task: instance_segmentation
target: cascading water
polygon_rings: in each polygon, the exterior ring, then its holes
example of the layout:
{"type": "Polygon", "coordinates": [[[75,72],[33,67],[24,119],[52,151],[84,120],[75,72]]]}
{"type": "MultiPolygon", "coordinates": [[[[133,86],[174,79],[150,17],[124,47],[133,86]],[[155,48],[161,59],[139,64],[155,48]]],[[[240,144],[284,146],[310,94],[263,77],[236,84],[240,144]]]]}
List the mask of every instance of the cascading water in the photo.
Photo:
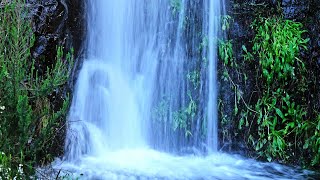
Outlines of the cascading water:
{"type": "Polygon", "coordinates": [[[207,4],[209,8],[206,9],[206,12],[210,12],[209,13],[208,23],[203,23],[209,27],[203,28],[209,32],[205,33],[210,37],[208,45],[209,49],[209,53],[208,60],[209,58],[208,84],[209,88],[208,97],[208,105],[207,110],[208,118],[207,116],[208,122],[208,135],[207,142],[208,146],[212,148],[212,150],[218,150],[218,134],[217,111],[217,73],[217,61],[216,63],[217,57],[217,41],[218,33],[220,28],[219,23],[220,25],[220,19],[218,18],[221,14],[220,9],[221,9],[220,0],[215,1],[213,0],[208,0],[207,4]]]}
{"type": "Polygon", "coordinates": [[[299,178],[304,176],[292,169],[275,164],[265,164],[215,152],[218,147],[217,129],[216,45],[216,39],[218,35],[220,11],[221,7],[220,0],[88,0],[88,16],[87,55],[79,75],[68,120],[69,124],[66,141],[65,156],[60,160],[55,160],[54,169],[61,169],[66,172],[59,175],[71,173],[84,179],[229,179],[240,178],[269,179],[282,177],[284,179],[299,178]]]}

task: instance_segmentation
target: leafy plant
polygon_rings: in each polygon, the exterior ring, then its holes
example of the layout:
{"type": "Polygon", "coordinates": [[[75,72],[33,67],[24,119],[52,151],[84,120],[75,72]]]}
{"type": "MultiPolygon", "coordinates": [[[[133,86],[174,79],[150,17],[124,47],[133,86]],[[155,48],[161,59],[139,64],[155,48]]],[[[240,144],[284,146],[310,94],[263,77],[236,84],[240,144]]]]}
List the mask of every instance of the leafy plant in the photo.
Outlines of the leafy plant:
{"type": "Polygon", "coordinates": [[[196,114],[197,110],[197,104],[196,104],[189,91],[188,95],[190,100],[188,106],[180,110],[173,113],[173,130],[182,129],[185,131],[185,136],[192,136],[191,131],[189,128],[189,126],[193,120],[196,114]]]}
{"type": "Polygon", "coordinates": [[[199,88],[200,84],[200,72],[199,72],[195,70],[193,71],[192,71],[187,74],[187,78],[192,84],[195,90],[199,88]]]}
{"type": "Polygon", "coordinates": [[[182,0],[170,0],[170,4],[172,9],[173,14],[179,13],[182,7],[182,0]]]}
{"type": "Polygon", "coordinates": [[[34,42],[34,37],[31,26],[31,22],[26,15],[28,11],[24,1],[20,0],[12,0],[0,9],[0,106],[0,149],[6,154],[10,156],[0,156],[0,165],[9,168],[13,171],[9,177],[13,178],[13,174],[19,173],[19,168],[23,165],[27,165],[24,172],[25,175],[31,175],[33,171],[32,167],[36,164],[42,164],[51,161],[58,148],[54,143],[58,141],[57,137],[61,136],[61,131],[63,124],[69,105],[69,99],[68,95],[58,94],[66,83],[70,76],[71,69],[73,65],[73,60],[72,51],[65,56],[61,47],[57,47],[57,56],[54,64],[49,64],[43,69],[44,73],[40,73],[34,64],[38,63],[31,59],[30,50],[34,42]],[[54,100],[61,105],[51,103],[54,100]]]}
{"type": "Polygon", "coordinates": [[[226,66],[230,66],[232,67],[238,65],[235,63],[235,59],[233,53],[233,47],[232,42],[231,40],[225,41],[221,41],[220,39],[219,44],[219,58],[224,62],[222,63],[226,66]]]}
{"type": "Polygon", "coordinates": [[[166,121],[166,119],[168,115],[169,107],[169,103],[167,98],[165,97],[164,96],[161,100],[152,111],[152,118],[155,120],[159,120],[162,124],[162,121],[166,121]]]}
{"type": "Polygon", "coordinates": [[[262,69],[262,74],[269,84],[273,82],[276,78],[279,81],[285,81],[291,78],[296,78],[295,69],[297,66],[301,66],[299,70],[304,70],[304,64],[298,57],[301,48],[306,49],[306,43],[310,40],[302,38],[302,34],[307,31],[301,29],[303,24],[289,20],[285,20],[278,18],[263,18],[258,21],[254,22],[252,27],[255,28],[257,34],[254,39],[253,54],[257,55],[262,69]]]}
{"type": "MultiPolygon", "coordinates": [[[[248,122],[248,114],[246,114],[246,124],[257,124],[256,128],[249,128],[250,133],[247,136],[248,144],[256,150],[261,158],[265,158],[270,161],[275,160],[283,162],[294,161],[298,153],[302,154],[301,148],[309,149],[313,154],[311,165],[319,165],[318,146],[316,138],[318,137],[317,124],[319,121],[308,120],[307,108],[307,102],[300,96],[308,89],[304,75],[306,70],[304,62],[299,59],[299,54],[302,49],[306,50],[306,45],[309,40],[302,37],[306,31],[302,29],[302,24],[289,20],[284,20],[281,18],[274,17],[272,18],[261,18],[255,21],[252,26],[256,33],[253,43],[252,52],[249,52],[245,46],[241,46],[244,53],[244,59],[251,64],[258,60],[257,77],[258,84],[257,84],[259,95],[254,107],[254,114],[249,118],[254,121],[248,122]],[[312,135],[308,134],[311,130],[316,132],[312,135]],[[294,91],[289,87],[298,87],[294,91]]],[[[239,127],[242,128],[244,120],[239,122],[239,127]]]]}
{"type": "Polygon", "coordinates": [[[303,149],[308,150],[312,155],[311,164],[312,166],[316,166],[320,164],[320,113],[314,121],[308,121],[306,127],[306,132],[309,136],[309,137],[305,142],[303,146],[303,149]]]}
{"type": "Polygon", "coordinates": [[[303,94],[308,91],[308,85],[306,63],[299,58],[300,52],[307,50],[307,44],[310,39],[304,38],[305,31],[300,23],[278,17],[272,17],[268,18],[258,18],[253,22],[251,27],[256,33],[252,43],[252,47],[248,48],[243,45],[242,49],[244,61],[240,61],[234,57],[233,51],[232,40],[219,40],[219,59],[222,65],[221,71],[222,79],[226,82],[230,82],[230,87],[234,92],[234,110],[232,117],[223,110],[225,102],[220,101],[220,115],[222,128],[222,136],[224,139],[229,137],[231,132],[228,131],[229,122],[238,121],[238,131],[235,132],[235,136],[243,136],[246,140],[247,146],[253,150],[260,159],[271,161],[279,161],[284,163],[301,161],[304,165],[317,167],[320,165],[319,146],[320,142],[319,133],[319,116],[314,119],[314,114],[320,114],[316,111],[311,114],[308,106],[308,102],[303,94]],[[244,100],[240,85],[235,83],[247,82],[248,77],[246,74],[248,67],[253,67],[255,72],[253,77],[249,77],[252,81],[256,81],[255,88],[248,103],[244,100]],[[235,82],[233,78],[237,78],[235,82]]]}
{"type": "MultiPolygon", "coordinates": [[[[13,161],[11,155],[7,156],[4,152],[0,152],[0,179],[14,179],[21,180],[26,179],[26,175],[25,175],[23,167],[23,164],[19,164],[16,166],[12,164],[13,161]],[[12,169],[14,168],[12,167],[18,167],[16,168],[12,169]]],[[[20,160],[22,160],[21,158],[20,160]]]]}
{"type": "Polygon", "coordinates": [[[225,31],[229,29],[230,27],[230,25],[232,18],[230,15],[223,15],[221,18],[221,22],[222,26],[221,27],[223,31],[225,31]]]}

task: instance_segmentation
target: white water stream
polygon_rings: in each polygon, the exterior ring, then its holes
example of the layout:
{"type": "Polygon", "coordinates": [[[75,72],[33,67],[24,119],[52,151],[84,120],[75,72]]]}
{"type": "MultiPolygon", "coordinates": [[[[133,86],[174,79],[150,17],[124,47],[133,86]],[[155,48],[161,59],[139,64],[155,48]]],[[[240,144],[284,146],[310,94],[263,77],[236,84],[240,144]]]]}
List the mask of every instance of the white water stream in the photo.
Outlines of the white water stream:
{"type": "MultiPolygon", "coordinates": [[[[297,173],[292,169],[275,164],[266,164],[229,155],[215,152],[218,146],[217,129],[216,44],[214,39],[218,36],[219,20],[221,6],[219,0],[194,1],[182,0],[88,0],[87,15],[88,19],[87,56],[83,63],[78,79],[69,116],[69,123],[66,141],[65,156],[61,159],[55,161],[53,165],[55,169],[64,171],[60,175],[72,174],[81,179],[271,179],[275,178],[284,179],[298,179],[303,177],[303,173],[297,173]],[[204,90],[204,108],[207,115],[206,135],[203,141],[207,150],[212,153],[206,156],[200,155],[188,155],[180,156],[164,152],[171,152],[183,146],[171,128],[174,119],[168,116],[159,126],[154,125],[151,120],[154,105],[164,93],[168,99],[166,111],[170,114],[177,108],[184,106],[188,96],[186,92],[185,70],[186,62],[193,60],[187,57],[186,38],[183,29],[188,20],[187,14],[192,4],[198,4],[203,14],[203,23],[197,26],[203,27],[200,31],[208,37],[208,61],[207,82],[203,82],[204,90]],[[171,144],[176,148],[171,150],[171,144]]],[[[200,124],[195,129],[199,130],[200,124]]]]}

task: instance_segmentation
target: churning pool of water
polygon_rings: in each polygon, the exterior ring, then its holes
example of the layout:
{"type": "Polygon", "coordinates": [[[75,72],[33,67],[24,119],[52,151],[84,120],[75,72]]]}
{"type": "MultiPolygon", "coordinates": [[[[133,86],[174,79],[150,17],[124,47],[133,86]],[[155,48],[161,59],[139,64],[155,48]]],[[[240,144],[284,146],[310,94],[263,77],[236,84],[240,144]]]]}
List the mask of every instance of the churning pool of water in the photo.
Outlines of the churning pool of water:
{"type": "Polygon", "coordinates": [[[314,173],[304,170],[300,170],[273,163],[266,163],[258,162],[254,160],[246,159],[237,156],[218,153],[203,157],[191,155],[187,156],[175,156],[170,154],[164,153],[149,149],[129,149],[110,152],[106,152],[105,154],[97,156],[84,156],[76,162],[64,162],[57,160],[53,165],[54,169],[63,171],[60,175],[71,174],[79,179],[124,180],[147,180],[151,179],[162,180],[200,180],[229,179],[253,179],[257,180],[272,179],[304,179],[316,177],[314,173]]]}

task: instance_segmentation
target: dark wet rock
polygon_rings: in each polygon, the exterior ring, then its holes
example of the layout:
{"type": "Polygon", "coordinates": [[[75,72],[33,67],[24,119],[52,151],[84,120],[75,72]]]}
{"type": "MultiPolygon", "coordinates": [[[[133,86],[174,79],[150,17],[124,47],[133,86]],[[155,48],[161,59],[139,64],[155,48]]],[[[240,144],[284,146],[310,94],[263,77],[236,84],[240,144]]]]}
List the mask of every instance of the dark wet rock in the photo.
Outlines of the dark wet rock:
{"type": "Polygon", "coordinates": [[[45,1],[39,0],[28,0],[27,2],[30,9],[30,13],[32,17],[33,23],[33,28],[35,35],[35,43],[32,49],[32,54],[33,58],[37,61],[40,59],[45,59],[44,64],[38,63],[38,67],[41,72],[43,66],[47,66],[49,64],[53,64],[55,59],[57,46],[61,46],[65,47],[65,50],[68,51],[72,48],[74,48],[76,57],[81,53],[81,45],[83,40],[85,30],[84,21],[84,1],[80,0],[75,1],[75,0],[66,1],[64,0],[49,0],[45,1]]]}
{"type": "Polygon", "coordinates": [[[306,17],[307,15],[307,13],[310,9],[311,4],[312,6],[312,1],[306,0],[299,0],[301,1],[293,0],[283,0],[282,2],[282,6],[284,14],[284,17],[290,19],[301,19],[306,17]]]}
{"type": "MultiPolygon", "coordinates": [[[[27,5],[29,8],[29,13],[32,20],[35,37],[35,43],[31,50],[32,57],[35,61],[35,65],[39,74],[45,73],[47,67],[52,67],[56,60],[57,47],[63,47],[65,54],[74,49],[75,64],[78,68],[78,61],[81,60],[82,54],[82,43],[84,42],[85,28],[86,30],[85,21],[85,15],[84,11],[85,7],[85,1],[81,0],[48,0],[44,1],[40,0],[28,0],[27,5]]],[[[71,78],[68,86],[57,90],[57,94],[66,93],[64,92],[72,90],[74,82],[74,78],[71,78]]],[[[53,97],[60,96],[58,95],[53,97]]]]}
{"type": "Polygon", "coordinates": [[[38,57],[42,54],[45,53],[47,45],[48,45],[48,38],[46,38],[46,37],[42,35],[38,37],[37,42],[38,46],[35,46],[33,50],[33,54],[32,52],[33,57],[38,57]]]}

